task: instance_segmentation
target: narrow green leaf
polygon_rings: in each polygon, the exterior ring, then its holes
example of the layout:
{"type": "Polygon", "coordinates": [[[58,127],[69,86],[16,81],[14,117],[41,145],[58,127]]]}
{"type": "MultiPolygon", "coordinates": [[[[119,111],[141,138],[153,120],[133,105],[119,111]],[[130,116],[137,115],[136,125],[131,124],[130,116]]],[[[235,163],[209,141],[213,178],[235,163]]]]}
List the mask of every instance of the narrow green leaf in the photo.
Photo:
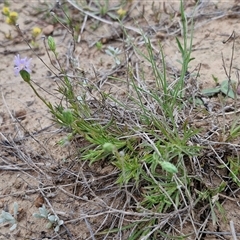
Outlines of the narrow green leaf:
{"type": "Polygon", "coordinates": [[[217,87],[213,88],[210,88],[202,90],[202,94],[206,96],[213,96],[217,94],[221,91],[220,88],[221,87],[217,87]]]}
{"type": "Polygon", "coordinates": [[[235,97],[235,95],[233,91],[232,87],[229,82],[228,80],[224,80],[221,84],[220,89],[220,91],[226,95],[227,96],[234,99],[235,97]]]}
{"type": "Polygon", "coordinates": [[[178,38],[176,36],[176,42],[177,40],[178,47],[182,55],[184,55],[184,51],[182,46],[178,38]]]}

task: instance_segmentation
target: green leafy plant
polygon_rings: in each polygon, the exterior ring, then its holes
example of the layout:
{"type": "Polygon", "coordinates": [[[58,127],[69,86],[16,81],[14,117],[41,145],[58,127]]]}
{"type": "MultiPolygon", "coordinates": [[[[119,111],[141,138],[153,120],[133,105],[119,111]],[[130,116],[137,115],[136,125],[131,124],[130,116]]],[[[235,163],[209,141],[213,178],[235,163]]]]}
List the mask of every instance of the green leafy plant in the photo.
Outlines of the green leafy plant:
{"type": "Polygon", "coordinates": [[[228,142],[233,140],[239,137],[240,135],[240,128],[239,124],[238,126],[239,122],[237,118],[235,121],[234,120],[231,126],[227,137],[226,136],[226,141],[228,142]]]}
{"type": "Polygon", "coordinates": [[[96,5],[98,6],[100,15],[102,16],[106,15],[109,9],[109,0],[104,0],[103,4],[101,3],[99,2],[101,1],[95,0],[96,5]]]}
{"type": "Polygon", "coordinates": [[[99,40],[95,45],[98,51],[99,49],[99,51],[102,50],[103,46],[103,45],[99,40]]]}
{"type": "MultiPolygon", "coordinates": [[[[63,75],[61,82],[58,87],[58,91],[67,104],[63,105],[63,101],[54,106],[40,95],[35,89],[32,83],[30,74],[27,68],[19,71],[25,82],[28,83],[38,97],[44,102],[51,112],[56,122],[62,126],[67,127],[72,133],[71,138],[76,134],[83,136],[85,140],[90,144],[81,149],[81,160],[88,160],[91,164],[102,159],[108,159],[110,163],[116,166],[120,171],[117,181],[120,186],[124,186],[133,180],[138,188],[145,181],[143,199],[140,205],[150,211],[153,209],[158,212],[165,212],[172,208],[177,209],[185,200],[185,195],[188,194],[187,186],[182,195],[179,189],[179,184],[188,186],[189,183],[184,162],[184,156],[191,157],[197,155],[200,147],[188,145],[188,140],[198,132],[184,124],[180,131],[178,125],[176,124],[174,112],[181,109],[185,76],[187,72],[189,62],[193,59],[190,57],[191,49],[191,40],[189,47],[187,35],[187,25],[183,8],[181,4],[181,10],[183,25],[183,45],[177,38],[177,43],[182,56],[182,67],[180,79],[173,84],[169,84],[167,78],[166,68],[163,50],[160,45],[163,67],[163,73],[158,67],[154,58],[154,51],[150,39],[143,35],[148,54],[143,56],[151,64],[156,83],[156,89],[151,91],[141,86],[137,85],[133,78],[130,84],[134,91],[129,93],[129,97],[134,107],[130,108],[113,97],[102,93],[103,99],[114,102],[117,107],[122,108],[126,111],[131,110],[132,114],[138,116],[133,126],[128,126],[125,133],[119,123],[118,117],[110,119],[107,124],[102,125],[97,121],[91,120],[92,112],[88,104],[85,100],[84,93],[80,96],[80,101],[76,101],[79,97],[75,95],[74,89],[71,80],[66,74],[58,59],[57,48],[54,38],[48,37],[48,46],[58,64],[57,68],[63,75]],[[150,111],[149,107],[143,103],[142,99],[146,99],[146,94],[149,102],[161,109],[163,114],[160,118],[156,111],[150,111]],[[138,125],[138,121],[142,122],[142,125],[138,125]]],[[[44,206],[39,209],[40,214],[34,214],[35,217],[48,219],[57,231],[62,223],[55,215],[50,215],[44,206]]],[[[116,65],[121,64],[117,56],[121,53],[120,49],[109,46],[106,51],[107,54],[113,57],[116,65]]],[[[146,229],[140,230],[138,236],[142,236],[150,234],[154,219],[149,219],[146,229]]]]}
{"type": "Polygon", "coordinates": [[[228,157],[229,166],[230,172],[230,176],[234,183],[235,182],[238,186],[239,187],[240,185],[240,178],[239,180],[240,174],[240,161],[239,157],[228,157]]]}
{"type": "Polygon", "coordinates": [[[113,57],[114,60],[116,65],[120,65],[121,62],[120,61],[118,57],[116,56],[120,54],[121,54],[121,50],[117,48],[111,47],[113,46],[108,46],[108,47],[105,51],[106,54],[112,57],[113,57]]]}
{"type": "Polygon", "coordinates": [[[13,215],[10,213],[3,210],[2,211],[2,212],[0,216],[0,224],[5,223],[11,224],[12,225],[9,230],[12,231],[16,229],[17,227],[17,222],[18,208],[18,204],[15,202],[14,201],[13,208],[13,215]]]}
{"type": "MultiPolygon", "coordinates": [[[[219,93],[222,93],[227,96],[233,99],[235,98],[235,95],[233,87],[230,84],[228,80],[223,80],[221,84],[216,86],[217,87],[211,88],[209,88],[202,90],[202,94],[206,96],[213,96],[219,93]]],[[[234,84],[233,82],[232,84],[234,84]]]]}
{"type": "MultiPolygon", "coordinates": [[[[63,146],[70,143],[75,137],[84,139],[85,145],[75,151],[79,154],[79,161],[89,162],[89,165],[102,161],[115,166],[118,170],[116,181],[120,189],[126,192],[130,189],[138,192],[138,201],[134,206],[137,213],[142,216],[137,221],[123,227],[125,229],[131,229],[129,239],[158,239],[162,236],[172,240],[172,235],[165,230],[168,226],[167,222],[178,221],[173,215],[182,211],[190,210],[188,218],[192,219],[191,210],[202,204],[207,206],[215,224],[218,219],[216,208],[223,213],[220,202],[217,198],[226,188],[225,182],[221,182],[218,187],[208,187],[201,178],[202,166],[196,159],[207,146],[198,142],[198,135],[201,129],[196,129],[190,122],[191,115],[183,110],[192,103],[185,96],[185,87],[189,74],[189,65],[193,59],[191,55],[193,34],[193,23],[185,14],[182,0],[180,7],[181,19],[181,29],[182,37],[176,38],[176,45],[181,55],[179,76],[174,78],[169,76],[163,47],[160,42],[156,47],[154,42],[143,32],[141,37],[144,41],[142,48],[135,44],[125,31],[127,46],[132,48],[145,61],[139,62],[138,71],[130,65],[126,67],[127,79],[108,75],[106,81],[121,83],[126,86],[126,99],[121,99],[89,82],[74,64],[72,70],[75,77],[71,77],[59,58],[58,47],[53,37],[47,37],[48,55],[55,69],[59,74],[52,73],[59,79],[56,89],[59,97],[53,104],[46,99],[36,90],[26,58],[22,59],[19,57],[15,69],[34,92],[45,104],[51,112],[54,121],[67,130],[66,136],[58,143],[63,146]],[[148,77],[153,79],[152,84],[148,84],[143,67],[146,62],[148,67],[148,77]],[[88,98],[93,96],[92,90],[97,91],[98,97],[93,97],[94,108],[88,98]],[[156,55],[159,56],[161,64],[156,60],[156,55]],[[169,219],[160,219],[164,215],[169,219]],[[195,173],[195,165],[199,166],[195,173]],[[77,78],[82,79],[76,83],[77,78]]],[[[48,227],[55,227],[56,232],[64,222],[53,214],[49,213],[44,204],[34,216],[48,220],[48,227]]],[[[225,81],[213,89],[204,90],[203,94],[208,96],[221,92],[230,97],[234,96],[234,91],[229,85],[229,81],[225,81]]],[[[104,51],[115,60],[115,67],[121,64],[119,56],[121,49],[110,46],[104,51]]],[[[238,160],[234,159],[228,159],[230,167],[231,177],[237,182],[239,173],[238,160]]],[[[99,14],[103,17],[109,13],[109,2],[105,1],[102,6],[100,2],[96,2],[97,9],[94,16],[99,14]]],[[[239,128],[233,124],[226,142],[236,138],[239,134],[239,128]]],[[[119,232],[119,228],[113,228],[108,232],[119,232]]],[[[180,234],[176,238],[183,239],[186,235],[180,234]]],[[[101,49],[102,45],[98,43],[97,48],[101,49]]],[[[224,169],[229,166],[223,164],[224,169]]]]}
{"type": "Polygon", "coordinates": [[[63,225],[64,221],[59,219],[59,217],[55,215],[49,213],[44,204],[43,205],[43,206],[39,208],[39,213],[35,213],[32,215],[36,218],[43,218],[49,221],[46,226],[47,228],[51,228],[54,227],[54,231],[57,232],[59,231],[61,225],[63,225]]]}

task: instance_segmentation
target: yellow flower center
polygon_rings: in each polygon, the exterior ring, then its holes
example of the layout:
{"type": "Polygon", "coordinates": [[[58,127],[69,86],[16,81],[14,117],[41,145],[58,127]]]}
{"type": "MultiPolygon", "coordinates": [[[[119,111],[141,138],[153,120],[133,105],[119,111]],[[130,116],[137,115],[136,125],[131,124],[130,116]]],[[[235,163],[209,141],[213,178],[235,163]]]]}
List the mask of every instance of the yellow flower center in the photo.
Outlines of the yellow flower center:
{"type": "Polygon", "coordinates": [[[4,15],[9,15],[10,11],[8,7],[3,7],[2,12],[4,15]]]}
{"type": "Polygon", "coordinates": [[[18,13],[13,11],[14,12],[10,12],[9,17],[14,20],[15,18],[15,21],[18,17],[18,13]]]}
{"type": "Polygon", "coordinates": [[[121,7],[117,12],[117,13],[121,19],[123,17],[127,14],[126,13],[128,12],[121,7]]]}
{"type": "Polygon", "coordinates": [[[41,29],[38,27],[34,27],[32,30],[32,35],[35,39],[41,32],[41,29]]]}

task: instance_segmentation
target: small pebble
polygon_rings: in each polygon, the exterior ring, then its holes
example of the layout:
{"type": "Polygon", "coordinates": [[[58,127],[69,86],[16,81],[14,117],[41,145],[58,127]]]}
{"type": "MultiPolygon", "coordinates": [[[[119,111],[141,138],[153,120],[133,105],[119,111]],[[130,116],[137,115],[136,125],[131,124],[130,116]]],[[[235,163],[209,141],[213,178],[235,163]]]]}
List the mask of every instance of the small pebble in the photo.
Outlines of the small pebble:
{"type": "Polygon", "coordinates": [[[47,36],[49,36],[53,33],[54,29],[54,26],[53,25],[50,25],[46,26],[44,29],[43,27],[42,33],[47,36]]]}

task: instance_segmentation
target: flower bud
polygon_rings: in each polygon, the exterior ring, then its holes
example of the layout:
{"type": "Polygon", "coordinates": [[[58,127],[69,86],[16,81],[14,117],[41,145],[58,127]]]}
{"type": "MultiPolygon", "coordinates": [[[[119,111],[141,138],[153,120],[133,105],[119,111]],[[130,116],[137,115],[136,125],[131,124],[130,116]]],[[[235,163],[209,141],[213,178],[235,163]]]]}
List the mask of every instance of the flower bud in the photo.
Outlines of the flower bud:
{"type": "Polygon", "coordinates": [[[171,163],[166,161],[162,161],[164,162],[160,162],[162,169],[170,173],[177,173],[178,171],[176,167],[171,163]]]}
{"type": "Polygon", "coordinates": [[[56,49],[56,44],[54,38],[51,36],[49,36],[48,39],[48,45],[51,51],[55,53],[56,49]]]}
{"type": "Polygon", "coordinates": [[[38,27],[34,27],[32,30],[32,36],[34,39],[41,33],[41,29],[38,27]]]}
{"type": "Polygon", "coordinates": [[[113,152],[115,149],[115,145],[111,143],[104,143],[103,146],[104,151],[109,152],[113,152]]]}
{"type": "Polygon", "coordinates": [[[10,13],[10,11],[8,7],[3,7],[2,11],[3,15],[8,16],[10,13]]]}
{"type": "Polygon", "coordinates": [[[30,83],[30,79],[31,81],[30,76],[29,72],[28,72],[25,70],[20,70],[19,72],[22,78],[25,82],[30,83]]]}

